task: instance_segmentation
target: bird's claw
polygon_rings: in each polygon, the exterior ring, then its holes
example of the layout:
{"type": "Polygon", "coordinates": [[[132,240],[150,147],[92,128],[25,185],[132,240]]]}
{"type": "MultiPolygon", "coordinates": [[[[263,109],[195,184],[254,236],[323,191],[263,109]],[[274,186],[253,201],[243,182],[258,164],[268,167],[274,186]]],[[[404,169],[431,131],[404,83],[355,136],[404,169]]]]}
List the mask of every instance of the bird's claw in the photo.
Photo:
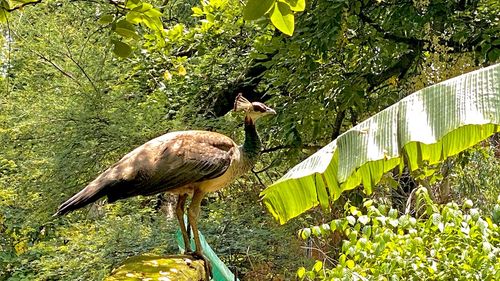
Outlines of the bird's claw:
{"type": "Polygon", "coordinates": [[[211,280],[212,274],[212,269],[210,261],[202,254],[195,252],[186,252],[186,254],[190,255],[196,260],[203,260],[204,262],[205,271],[206,275],[206,281],[211,280]]]}

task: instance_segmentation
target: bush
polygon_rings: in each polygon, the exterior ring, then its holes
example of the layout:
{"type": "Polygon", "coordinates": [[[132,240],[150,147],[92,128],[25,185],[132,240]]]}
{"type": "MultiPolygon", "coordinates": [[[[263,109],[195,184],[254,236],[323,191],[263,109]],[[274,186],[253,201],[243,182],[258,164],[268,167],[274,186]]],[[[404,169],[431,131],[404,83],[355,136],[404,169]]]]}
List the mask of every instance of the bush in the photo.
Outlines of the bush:
{"type": "Polygon", "coordinates": [[[461,207],[455,203],[449,203],[445,205],[437,205],[432,202],[425,188],[420,188],[417,193],[417,202],[419,217],[413,217],[407,214],[399,216],[397,211],[393,209],[388,210],[384,205],[374,206],[371,200],[365,201],[363,211],[353,206],[347,208],[345,217],[333,221],[329,224],[303,229],[299,233],[302,238],[308,238],[312,235],[324,239],[334,234],[343,236],[342,246],[336,259],[328,265],[328,259],[318,261],[309,271],[302,267],[296,272],[300,280],[474,280],[500,280],[500,204],[500,195],[490,217],[482,214],[474,207],[472,200],[465,200],[461,207]]]}

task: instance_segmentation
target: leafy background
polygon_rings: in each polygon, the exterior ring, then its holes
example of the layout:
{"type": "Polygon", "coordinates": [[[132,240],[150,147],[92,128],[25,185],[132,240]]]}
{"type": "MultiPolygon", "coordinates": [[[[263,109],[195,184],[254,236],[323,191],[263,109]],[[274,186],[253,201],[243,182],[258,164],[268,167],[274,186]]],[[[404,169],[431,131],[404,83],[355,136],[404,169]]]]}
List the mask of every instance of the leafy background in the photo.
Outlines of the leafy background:
{"type": "MultiPolygon", "coordinates": [[[[203,129],[221,132],[241,142],[241,116],[230,112],[234,97],[239,91],[252,100],[262,100],[280,114],[257,125],[266,148],[257,167],[230,187],[212,195],[204,201],[200,228],[221,258],[244,280],[294,280],[298,268],[304,267],[304,278],[323,278],[318,272],[337,274],[344,240],[357,243],[359,236],[347,239],[341,235],[298,237],[299,230],[325,224],[351,216],[357,220],[342,232],[362,224],[349,208],[353,206],[363,211],[363,194],[356,190],[342,196],[329,213],[315,209],[283,226],[278,226],[259,201],[258,193],[295,165],[348,129],[411,93],[427,86],[499,61],[499,1],[306,1],[304,12],[294,12],[293,36],[281,33],[269,13],[250,21],[245,19],[245,6],[238,1],[224,0],[205,1],[95,2],[50,0],[30,4],[1,1],[0,100],[0,280],[101,280],[126,257],[147,252],[162,254],[175,252],[174,234],[177,226],[172,218],[165,219],[174,201],[168,196],[140,197],[110,205],[99,203],[61,219],[51,217],[58,205],[131,149],[154,137],[173,130],[203,129]]],[[[419,210],[413,203],[418,185],[428,181],[428,194],[436,204],[455,202],[460,206],[470,197],[483,221],[493,220],[499,188],[499,142],[497,136],[437,167],[441,172],[427,179],[424,172],[387,175],[369,199],[398,211],[392,218],[400,220],[409,204],[411,210],[419,210]]],[[[416,217],[417,238],[436,231],[429,214],[416,217]]],[[[351,270],[361,275],[367,267],[384,268],[372,258],[355,262],[351,270]]],[[[471,255],[486,260],[489,254],[475,246],[480,240],[466,240],[468,244],[479,250],[471,255]]],[[[394,233],[389,240],[395,248],[400,242],[396,227],[383,226],[394,233]]],[[[452,239],[465,239],[453,227],[452,239]]],[[[498,249],[498,235],[487,242],[498,249]]],[[[446,207],[438,206],[432,212],[441,215],[446,207]]],[[[457,265],[464,262],[457,257],[450,263],[457,265]]],[[[452,207],[466,215],[470,210],[452,207]]],[[[414,262],[401,256],[410,268],[414,262]]],[[[437,250],[455,244],[440,244],[437,250]]],[[[476,223],[462,218],[471,227],[476,223]]],[[[499,231],[488,223],[488,230],[499,231]]]]}

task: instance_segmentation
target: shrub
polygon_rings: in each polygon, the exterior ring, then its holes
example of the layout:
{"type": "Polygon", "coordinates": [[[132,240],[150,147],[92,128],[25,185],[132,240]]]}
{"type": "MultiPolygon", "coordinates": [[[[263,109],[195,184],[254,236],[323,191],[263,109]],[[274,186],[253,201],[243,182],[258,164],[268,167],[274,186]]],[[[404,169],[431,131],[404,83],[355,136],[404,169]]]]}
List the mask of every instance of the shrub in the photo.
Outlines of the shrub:
{"type": "Polygon", "coordinates": [[[455,203],[449,203],[445,205],[437,205],[432,202],[425,188],[420,188],[417,193],[418,218],[407,214],[399,215],[397,211],[383,205],[375,206],[371,200],[365,201],[363,211],[351,205],[346,210],[346,217],[334,220],[329,224],[303,229],[298,234],[306,239],[313,235],[326,240],[330,235],[341,234],[344,238],[336,258],[319,261],[309,270],[303,267],[298,269],[297,274],[300,280],[469,280],[500,280],[500,204],[500,195],[491,214],[484,215],[473,206],[472,200],[465,200],[461,207],[455,203]],[[328,260],[334,261],[328,265],[328,260]]]}

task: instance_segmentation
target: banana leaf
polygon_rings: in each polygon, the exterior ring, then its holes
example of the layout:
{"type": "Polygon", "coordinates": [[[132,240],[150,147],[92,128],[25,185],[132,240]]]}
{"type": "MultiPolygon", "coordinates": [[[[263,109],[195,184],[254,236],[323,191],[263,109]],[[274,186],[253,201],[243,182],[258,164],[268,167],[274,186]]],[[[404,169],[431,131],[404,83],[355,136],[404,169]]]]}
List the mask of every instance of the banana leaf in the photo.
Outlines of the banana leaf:
{"type": "Polygon", "coordinates": [[[385,173],[400,165],[407,164],[412,172],[425,164],[430,165],[438,163],[470,147],[500,131],[500,64],[491,66],[453,78],[415,92],[398,102],[352,128],[293,168],[280,179],[261,192],[262,199],[269,212],[282,224],[318,205],[328,210],[330,202],[337,200],[342,192],[362,185],[366,194],[370,194],[374,185],[378,183],[385,173]]]}

